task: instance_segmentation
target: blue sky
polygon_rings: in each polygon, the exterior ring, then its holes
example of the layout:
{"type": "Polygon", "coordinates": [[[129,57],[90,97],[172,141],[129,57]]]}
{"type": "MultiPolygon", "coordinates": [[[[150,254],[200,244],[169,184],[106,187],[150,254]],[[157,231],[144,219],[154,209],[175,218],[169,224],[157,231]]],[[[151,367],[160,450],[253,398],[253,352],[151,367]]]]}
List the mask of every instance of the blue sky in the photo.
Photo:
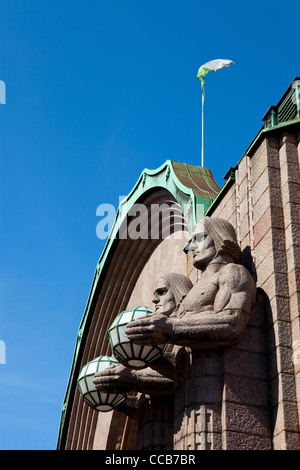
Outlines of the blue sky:
{"type": "Polygon", "coordinates": [[[231,59],[236,65],[208,75],[206,81],[205,125],[205,166],[211,169],[220,187],[228,169],[237,163],[261,127],[261,119],[271,105],[275,105],[295,77],[300,75],[299,44],[299,2],[270,0],[207,2],[196,0],[59,0],[0,0],[0,79],[6,83],[6,104],[0,107],[0,338],[6,344],[6,364],[0,364],[0,449],[56,449],[61,408],[70,370],[78,327],[84,311],[96,265],[105,243],[96,237],[97,207],[104,202],[118,206],[119,197],[130,192],[144,168],[157,168],[168,159],[201,165],[201,86],[196,77],[198,68],[207,61],[218,58],[231,59]]]}

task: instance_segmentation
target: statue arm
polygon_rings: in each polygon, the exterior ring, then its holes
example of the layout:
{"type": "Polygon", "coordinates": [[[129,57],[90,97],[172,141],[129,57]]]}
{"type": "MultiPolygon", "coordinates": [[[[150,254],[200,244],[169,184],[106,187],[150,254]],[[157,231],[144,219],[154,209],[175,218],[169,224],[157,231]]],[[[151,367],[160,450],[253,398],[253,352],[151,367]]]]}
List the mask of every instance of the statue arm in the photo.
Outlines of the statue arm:
{"type": "Polygon", "coordinates": [[[170,326],[167,342],[184,346],[196,347],[197,346],[201,348],[217,346],[227,346],[233,344],[238,341],[242,334],[248,321],[249,315],[246,311],[237,308],[225,309],[219,313],[203,312],[191,316],[173,320],[170,326]]]}
{"type": "Polygon", "coordinates": [[[134,392],[146,393],[152,395],[159,395],[172,394],[173,392],[174,381],[170,378],[165,376],[160,372],[150,367],[138,370],[131,369],[120,364],[116,365],[113,365],[101,372],[96,373],[93,381],[96,388],[102,392],[113,393],[126,393],[136,391],[134,392]]]}
{"type": "Polygon", "coordinates": [[[145,344],[158,344],[158,342],[162,342],[200,348],[233,344],[239,339],[244,330],[247,323],[253,302],[255,298],[255,285],[253,280],[247,270],[242,266],[230,264],[223,270],[219,280],[219,290],[213,302],[213,309],[208,311],[195,312],[187,314],[180,318],[172,317],[166,317],[162,315],[154,314],[150,316],[131,323],[126,331],[131,340],[145,344]]]}

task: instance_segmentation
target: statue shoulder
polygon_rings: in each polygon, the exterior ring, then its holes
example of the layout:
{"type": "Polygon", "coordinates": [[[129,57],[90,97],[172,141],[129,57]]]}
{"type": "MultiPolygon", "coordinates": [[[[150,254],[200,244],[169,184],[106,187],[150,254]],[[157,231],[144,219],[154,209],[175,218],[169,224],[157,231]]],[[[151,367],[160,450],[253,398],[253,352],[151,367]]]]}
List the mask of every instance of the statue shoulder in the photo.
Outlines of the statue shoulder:
{"type": "Polygon", "coordinates": [[[220,282],[229,285],[233,286],[239,290],[250,289],[252,290],[255,289],[255,283],[251,275],[247,269],[243,265],[232,263],[227,263],[222,270],[220,278],[220,282]]]}

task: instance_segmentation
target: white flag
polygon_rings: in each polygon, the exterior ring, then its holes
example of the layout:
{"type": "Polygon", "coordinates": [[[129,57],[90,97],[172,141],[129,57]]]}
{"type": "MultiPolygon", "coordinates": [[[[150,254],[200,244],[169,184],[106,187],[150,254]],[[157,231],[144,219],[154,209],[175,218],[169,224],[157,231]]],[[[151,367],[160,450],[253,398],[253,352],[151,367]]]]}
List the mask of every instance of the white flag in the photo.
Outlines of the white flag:
{"type": "Polygon", "coordinates": [[[229,67],[230,64],[234,64],[235,63],[231,60],[223,59],[217,59],[208,62],[202,65],[199,69],[197,74],[197,78],[202,82],[202,91],[205,83],[204,76],[210,71],[215,71],[220,69],[224,67],[229,67]]]}

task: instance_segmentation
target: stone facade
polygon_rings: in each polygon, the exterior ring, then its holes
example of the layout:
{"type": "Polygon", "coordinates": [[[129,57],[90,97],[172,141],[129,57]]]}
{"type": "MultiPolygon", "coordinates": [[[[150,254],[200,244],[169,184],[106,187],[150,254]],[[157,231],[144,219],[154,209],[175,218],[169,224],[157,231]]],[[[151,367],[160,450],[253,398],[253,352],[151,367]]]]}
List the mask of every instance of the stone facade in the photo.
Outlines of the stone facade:
{"type": "MultiPolygon", "coordinates": [[[[235,226],[239,243],[245,254],[244,263],[250,268],[257,283],[258,292],[257,305],[248,327],[251,340],[247,347],[247,334],[238,346],[243,352],[244,360],[241,355],[240,371],[241,375],[254,374],[262,389],[268,388],[268,402],[264,403],[265,410],[270,413],[272,442],[273,449],[299,449],[299,406],[300,398],[299,379],[300,367],[296,349],[300,338],[299,328],[300,324],[300,268],[300,246],[299,242],[300,226],[300,179],[299,126],[296,132],[282,132],[262,139],[251,153],[244,155],[235,170],[235,181],[216,207],[212,207],[208,213],[226,218],[235,226]],[[250,368],[249,355],[253,358],[250,368]],[[259,356],[255,362],[255,353],[259,356]]],[[[236,374],[239,366],[235,363],[234,367],[236,374]]]]}
{"type": "MultiPolygon", "coordinates": [[[[64,437],[58,446],[67,449],[103,449],[248,450],[300,450],[299,436],[300,419],[300,119],[261,132],[238,163],[228,174],[228,178],[218,196],[206,212],[208,216],[219,217],[228,220],[235,229],[242,252],[242,264],[248,269],[256,283],[257,295],[245,333],[237,344],[223,349],[195,351],[175,346],[172,351],[176,354],[176,384],[174,398],[142,396],[135,397],[135,413],[130,416],[116,410],[109,413],[97,413],[87,407],[80,398],[75,387],[71,392],[69,417],[64,426],[64,437]]],[[[114,317],[122,310],[138,305],[151,305],[155,281],[160,273],[175,272],[185,274],[196,284],[199,273],[194,267],[190,255],[183,250],[186,239],[184,235],[180,238],[177,231],[164,240],[129,240],[118,242],[113,252],[100,291],[94,299],[93,317],[85,329],[86,337],[80,364],[84,364],[97,355],[110,353],[107,337],[107,328],[114,317]]],[[[156,200],[178,202],[169,192],[158,187],[145,194],[141,202],[156,200]]]]}

